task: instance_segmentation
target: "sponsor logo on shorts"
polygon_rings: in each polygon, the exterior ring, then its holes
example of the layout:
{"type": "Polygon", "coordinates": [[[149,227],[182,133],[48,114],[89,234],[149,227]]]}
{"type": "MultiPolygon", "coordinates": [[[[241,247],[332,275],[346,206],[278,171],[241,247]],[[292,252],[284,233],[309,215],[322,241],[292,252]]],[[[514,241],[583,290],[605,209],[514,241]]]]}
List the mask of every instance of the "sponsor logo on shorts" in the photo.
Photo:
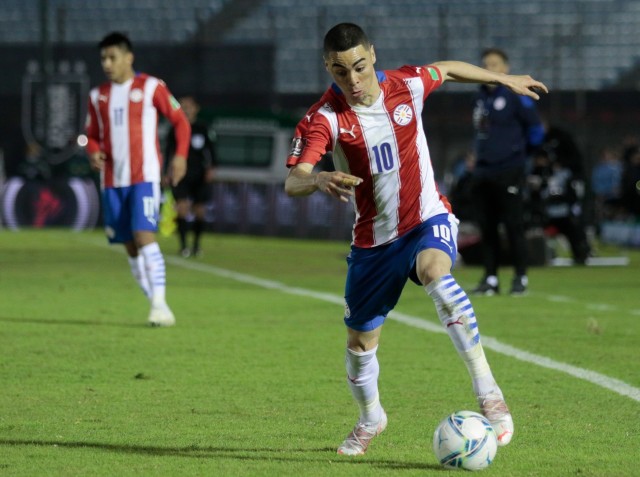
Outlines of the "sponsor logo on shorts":
{"type": "Polygon", "coordinates": [[[448,242],[443,239],[440,239],[440,243],[441,242],[447,246],[450,250],[451,253],[453,253],[453,248],[448,242]]]}

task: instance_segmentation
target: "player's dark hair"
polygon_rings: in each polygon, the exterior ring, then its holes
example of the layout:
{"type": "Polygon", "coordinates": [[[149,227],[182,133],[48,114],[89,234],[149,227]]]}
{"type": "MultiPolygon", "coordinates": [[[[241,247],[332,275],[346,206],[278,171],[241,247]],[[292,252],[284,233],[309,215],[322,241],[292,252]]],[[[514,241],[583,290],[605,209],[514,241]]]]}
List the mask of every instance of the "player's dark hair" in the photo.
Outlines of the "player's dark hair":
{"type": "Polygon", "coordinates": [[[100,41],[98,45],[100,49],[101,49],[113,46],[117,46],[124,50],[128,52],[132,52],[133,50],[132,44],[128,37],[122,33],[118,32],[112,32],[107,35],[100,41]]]}
{"type": "Polygon", "coordinates": [[[494,47],[484,49],[481,55],[481,59],[483,59],[490,55],[496,55],[500,57],[504,62],[508,64],[509,60],[507,54],[501,49],[494,47]]]}
{"type": "Polygon", "coordinates": [[[325,36],[323,50],[325,56],[332,52],[342,52],[361,45],[366,48],[370,48],[370,43],[368,38],[362,28],[357,25],[350,23],[340,23],[329,30],[325,36]]]}

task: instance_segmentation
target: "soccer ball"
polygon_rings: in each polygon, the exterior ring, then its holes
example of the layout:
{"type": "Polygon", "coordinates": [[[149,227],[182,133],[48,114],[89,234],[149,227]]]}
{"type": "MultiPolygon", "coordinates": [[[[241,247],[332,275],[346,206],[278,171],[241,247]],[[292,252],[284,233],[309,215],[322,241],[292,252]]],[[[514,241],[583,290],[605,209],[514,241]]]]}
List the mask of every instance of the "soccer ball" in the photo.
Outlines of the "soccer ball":
{"type": "Polygon", "coordinates": [[[488,467],[494,459],[497,451],[497,442],[496,433],[487,419],[479,413],[464,410],[455,412],[441,421],[434,433],[433,446],[436,457],[444,467],[452,469],[458,468],[475,471],[488,467]]]}

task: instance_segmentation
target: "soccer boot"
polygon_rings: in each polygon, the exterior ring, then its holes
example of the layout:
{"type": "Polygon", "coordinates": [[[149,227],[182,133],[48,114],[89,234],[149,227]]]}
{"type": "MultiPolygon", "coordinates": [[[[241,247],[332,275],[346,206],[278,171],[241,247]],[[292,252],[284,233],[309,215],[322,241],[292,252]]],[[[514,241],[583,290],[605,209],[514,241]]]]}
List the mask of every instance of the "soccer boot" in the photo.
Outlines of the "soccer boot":
{"type": "Polygon", "coordinates": [[[372,439],[383,432],[387,425],[387,417],[383,409],[381,418],[379,422],[372,425],[368,425],[358,422],[352,431],[347,437],[336,452],[341,455],[349,455],[353,456],[358,455],[363,455],[366,451],[372,439]]]}
{"type": "Polygon", "coordinates": [[[515,296],[521,296],[526,294],[527,290],[528,280],[526,276],[515,276],[513,279],[511,288],[510,295],[515,296]]]}
{"type": "Polygon", "coordinates": [[[471,295],[480,295],[491,296],[499,294],[499,284],[497,279],[494,275],[494,277],[486,277],[480,282],[476,288],[471,291],[471,295]]]}
{"type": "Polygon", "coordinates": [[[149,325],[153,327],[169,327],[175,325],[175,318],[172,312],[168,306],[166,304],[162,305],[152,305],[148,320],[149,325]]]}
{"type": "Polygon", "coordinates": [[[514,432],[514,426],[512,417],[501,393],[490,393],[484,396],[478,396],[478,401],[482,414],[488,419],[496,433],[498,446],[505,446],[510,442],[514,432]]]}

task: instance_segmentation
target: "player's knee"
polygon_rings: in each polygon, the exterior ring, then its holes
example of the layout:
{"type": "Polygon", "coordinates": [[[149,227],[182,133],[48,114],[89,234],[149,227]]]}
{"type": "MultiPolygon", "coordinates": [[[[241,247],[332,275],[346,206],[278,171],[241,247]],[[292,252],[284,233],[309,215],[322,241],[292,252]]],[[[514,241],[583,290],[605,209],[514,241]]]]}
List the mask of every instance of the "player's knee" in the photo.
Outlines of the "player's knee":
{"type": "Polygon", "coordinates": [[[441,277],[449,274],[452,266],[450,258],[442,251],[434,249],[429,249],[420,253],[416,264],[416,275],[424,287],[441,277]]]}
{"type": "Polygon", "coordinates": [[[417,269],[417,275],[419,279],[423,286],[427,286],[432,282],[450,273],[448,269],[438,264],[429,264],[417,269]]]}

